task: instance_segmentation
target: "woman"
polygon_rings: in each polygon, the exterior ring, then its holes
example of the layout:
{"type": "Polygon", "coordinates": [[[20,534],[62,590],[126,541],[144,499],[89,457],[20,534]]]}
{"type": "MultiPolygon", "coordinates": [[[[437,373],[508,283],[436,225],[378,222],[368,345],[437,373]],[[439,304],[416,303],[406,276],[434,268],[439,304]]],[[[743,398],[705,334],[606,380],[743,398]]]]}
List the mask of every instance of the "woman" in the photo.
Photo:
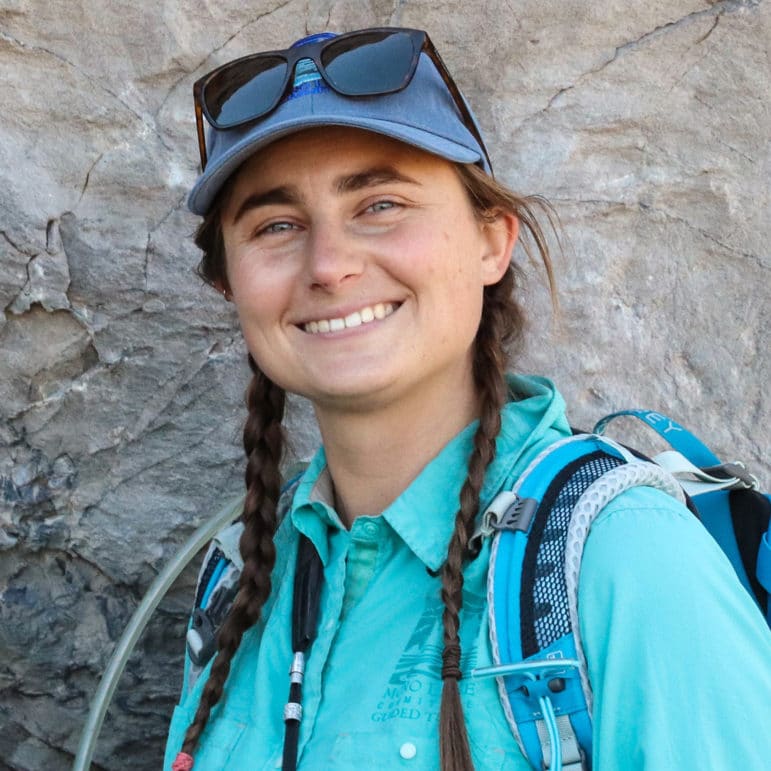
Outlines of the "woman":
{"type": "MultiPolygon", "coordinates": [[[[516,197],[492,179],[489,158],[472,115],[425,33],[407,30],[372,30],[341,36],[313,36],[282,52],[256,55],[225,65],[196,83],[196,108],[203,169],[188,203],[204,219],[197,236],[204,277],[236,305],[253,372],[244,439],[247,460],[240,590],[218,637],[218,653],[209,670],[186,692],[172,723],[165,767],[206,769],[291,767],[295,752],[303,769],[412,767],[452,769],[529,768],[504,717],[494,679],[471,679],[471,670],[491,663],[485,589],[490,543],[468,547],[478,515],[501,490],[508,489],[539,451],[570,433],[561,397],[547,380],[505,375],[506,361],[522,335],[523,315],[513,296],[518,272],[510,261],[520,225],[552,276],[536,200],[516,197]],[[299,737],[286,753],[283,716],[292,645],[293,584],[300,541],[320,558],[319,607],[304,678],[299,737]],[[313,405],[324,444],[306,470],[281,496],[282,416],[286,391],[302,395],[313,405]]],[[[594,768],[761,768],[769,742],[747,728],[771,693],[767,629],[720,553],[686,508],[663,494],[639,487],[620,496],[600,516],[587,543],[580,583],[581,626],[594,694],[594,768]]]]}

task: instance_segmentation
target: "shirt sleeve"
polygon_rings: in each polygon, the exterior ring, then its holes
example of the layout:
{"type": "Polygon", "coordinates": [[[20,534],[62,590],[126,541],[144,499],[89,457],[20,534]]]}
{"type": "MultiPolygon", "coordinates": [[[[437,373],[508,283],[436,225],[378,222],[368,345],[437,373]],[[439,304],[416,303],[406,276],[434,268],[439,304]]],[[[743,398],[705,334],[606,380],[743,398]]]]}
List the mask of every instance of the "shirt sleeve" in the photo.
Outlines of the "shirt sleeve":
{"type": "Polygon", "coordinates": [[[729,561],[695,517],[686,508],[659,491],[639,487],[623,494],[601,512],[586,542],[579,584],[579,617],[581,634],[594,696],[593,719],[593,767],[595,771],[685,771],[694,770],[747,771],[771,767],[771,634],[757,606],[740,584],[729,561]]]}

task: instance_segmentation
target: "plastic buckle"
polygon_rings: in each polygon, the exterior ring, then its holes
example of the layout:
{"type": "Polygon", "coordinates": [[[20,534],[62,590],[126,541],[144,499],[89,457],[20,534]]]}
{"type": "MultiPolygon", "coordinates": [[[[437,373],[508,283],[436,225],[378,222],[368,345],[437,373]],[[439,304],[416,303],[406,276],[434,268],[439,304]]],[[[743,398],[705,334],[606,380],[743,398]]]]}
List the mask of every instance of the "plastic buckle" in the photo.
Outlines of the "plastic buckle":
{"type": "Polygon", "coordinates": [[[198,667],[204,667],[215,652],[216,630],[210,618],[205,610],[198,608],[193,612],[191,627],[188,631],[186,638],[188,654],[192,663],[198,667]]]}
{"type": "Polygon", "coordinates": [[[525,699],[532,700],[537,703],[538,698],[545,698],[553,694],[562,692],[565,688],[565,679],[579,677],[580,663],[577,659],[556,658],[521,662],[514,664],[502,664],[489,667],[483,667],[472,670],[471,676],[475,678],[500,677],[513,678],[516,686],[521,692],[525,699]]]}
{"type": "Polygon", "coordinates": [[[741,483],[742,488],[754,490],[760,490],[760,485],[759,480],[747,470],[745,464],[740,461],[734,461],[720,464],[716,466],[705,467],[700,470],[711,476],[728,480],[735,479],[741,483]]]}
{"type": "Polygon", "coordinates": [[[191,626],[186,637],[188,653],[192,662],[195,666],[202,667],[210,660],[216,649],[216,637],[220,627],[230,609],[238,590],[238,584],[234,582],[229,585],[223,585],[217,588],[210,598],[207,608],[196,608],[192,616],[191,626]]]}

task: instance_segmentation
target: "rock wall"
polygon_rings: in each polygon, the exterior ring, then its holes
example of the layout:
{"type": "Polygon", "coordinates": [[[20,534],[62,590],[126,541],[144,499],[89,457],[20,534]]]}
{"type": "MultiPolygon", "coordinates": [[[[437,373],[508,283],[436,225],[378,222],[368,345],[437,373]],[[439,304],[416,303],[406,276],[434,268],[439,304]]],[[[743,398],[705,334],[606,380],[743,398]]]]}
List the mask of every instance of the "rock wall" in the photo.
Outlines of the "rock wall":
{"type": "MultiPolygon", "coordinates": [[[[744,458],[767,483],[769,475],[769,232],[771,16],[767,0],[540,1],[300,0],[242,1],[2,0],[0,15],[0,469],[0,769],[65,769],[71,763],[90,699],[122,629],[154,576],[192,529],[240,491],[245,350],[230,306],[197,279],[191,234],[197,222],[183,207],[198,164],[191,96],[193,80],[221,62],[255,50],[282,46],[310,31],[391,24],[427,28],[479,115],[501,178],[519,191],[543,193],[556,206],[562,223],[563,253],[556,258],[562,317],[554,322],[541,276],[534,270],[525,292],[533,321],[528,352],[519,367],[552,375],[567,397],[575,424],[587,426],[606,411],[638,403],[674,413],[728,456],[744,458]]],[[[120,683],[99,742],[96,769],[159,768],[165,729],[180,683],[183,629],[195,575],[191,567],[162,604],[120,683]]],[[[297,401],[288,420],[298,456],[308,454],[316,439],[307,408],[297,401]]]]}

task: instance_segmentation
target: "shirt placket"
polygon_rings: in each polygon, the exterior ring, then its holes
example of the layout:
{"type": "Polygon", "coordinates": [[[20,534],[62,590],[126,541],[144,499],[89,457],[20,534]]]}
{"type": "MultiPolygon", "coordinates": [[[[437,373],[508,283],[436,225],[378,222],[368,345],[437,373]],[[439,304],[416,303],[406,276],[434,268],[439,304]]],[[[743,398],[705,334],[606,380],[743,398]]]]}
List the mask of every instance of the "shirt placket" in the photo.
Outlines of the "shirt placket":
{"type": "Polygon", "coordinates": [[[312,735],[320,706],[326,667],[341,625],[345,622],[346,613],[364,593],[367,585],[375,573],[384,523],[374,518],[364,517],[356,520],[350,531],[331,531],[329,540],[330,548],[330,558],[324,573],[324,583],[317,638],[313,644],[307,664],[305,680],[305,694],[297,765],[302,769],[302,753],[312,735]]]}

